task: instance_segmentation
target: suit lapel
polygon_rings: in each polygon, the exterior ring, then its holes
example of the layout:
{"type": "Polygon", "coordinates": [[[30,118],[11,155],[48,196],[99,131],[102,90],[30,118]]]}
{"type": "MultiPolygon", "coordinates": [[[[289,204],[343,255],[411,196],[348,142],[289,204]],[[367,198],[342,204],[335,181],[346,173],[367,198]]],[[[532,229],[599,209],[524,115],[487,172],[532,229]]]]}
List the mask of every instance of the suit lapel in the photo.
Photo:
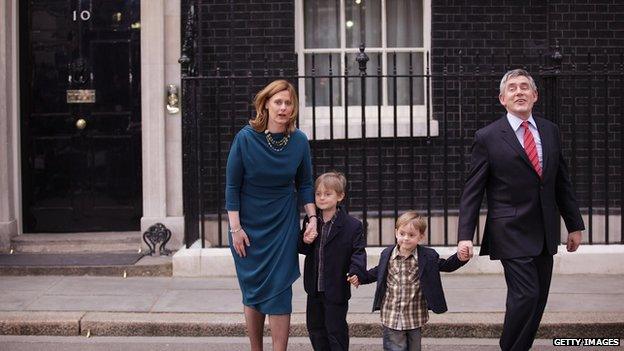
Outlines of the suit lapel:
{"type": "Polygon", "coordinates": [[[524,149],[520,143],[506,116],[503,116],[499,121],[500,129],[500,133],[503,140],[523,159],[525,163],[533,172],[537,177],[537,173],[533,167],[524,149]]]}

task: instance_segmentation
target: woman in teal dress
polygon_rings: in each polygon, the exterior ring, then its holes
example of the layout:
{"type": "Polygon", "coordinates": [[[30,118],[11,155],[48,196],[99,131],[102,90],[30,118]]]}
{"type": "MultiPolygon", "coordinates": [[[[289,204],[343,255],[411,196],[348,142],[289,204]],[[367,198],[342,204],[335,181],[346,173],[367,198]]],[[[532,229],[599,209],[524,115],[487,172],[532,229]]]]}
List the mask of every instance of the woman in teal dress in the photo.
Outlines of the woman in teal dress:
{"type": "MultiPolygon", "coordinates": [[[[257,117],[235,135],[228,157],[226,172],[226,208],[228,212],[230,247],[234,258],[239,284],[242,292],[245,317],[252,350],[262,350],[262,338],[265,317],[268,313],[274,350],[286,350],[292,309],[292,284],[300,276],[297,249],[299,226],[298,200],[302,203],[308,216],[316,216],[314,201],[312,172],[309,145],[306,135],[294,127],[299,104],[294,87],[285,80],[278,80],[269,84],[256,95],[254,102],[257,117]]],[[[311,221],[305,231],[316,236],[316,221],[311,221]]]]}

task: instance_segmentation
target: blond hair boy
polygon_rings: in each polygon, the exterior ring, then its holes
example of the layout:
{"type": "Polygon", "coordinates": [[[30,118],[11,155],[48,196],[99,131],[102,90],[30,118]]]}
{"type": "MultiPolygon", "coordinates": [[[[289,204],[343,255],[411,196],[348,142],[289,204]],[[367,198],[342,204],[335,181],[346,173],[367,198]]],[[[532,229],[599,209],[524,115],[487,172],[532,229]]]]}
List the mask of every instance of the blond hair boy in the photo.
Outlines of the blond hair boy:
{"type": "Polygon", "coordinates": [[[439,271],[450,272],[457,270],[468,261],[461,261],[456,253],[447,259],[442,259],[434,249],[426,247],[420,244],[424,239],[427,226],[427,220],[414,211],[408,211],[399,217],[395,226],[396,245],[389,246],[382,251],[378,265],[368,271],[360,281],[357,276],[351,279],[351,283],[356,286],[360,284],[377,283],[373,306],[373,311],[380,310],[383,329],[383,350],[421,350],[421,328],[428,320],[428,310],[438,313],[444,313],[447,309],[439,271]]]}

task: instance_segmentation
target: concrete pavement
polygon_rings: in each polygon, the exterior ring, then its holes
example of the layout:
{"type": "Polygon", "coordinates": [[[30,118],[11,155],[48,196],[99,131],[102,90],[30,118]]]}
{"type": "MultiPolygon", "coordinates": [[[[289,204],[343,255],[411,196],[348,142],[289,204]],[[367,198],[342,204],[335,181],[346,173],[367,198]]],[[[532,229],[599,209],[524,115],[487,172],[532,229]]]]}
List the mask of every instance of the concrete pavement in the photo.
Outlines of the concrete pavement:
{"type": "MultiPolygon", "coordinates": [[[[240,292],[235,278],[126,277],[64,276],[0,276],[0,334],[74,336],[78,335],[119,336],[245,336],[245,331],[240,292]]],[[[539,334],[541,338],[564,337],[624,337],[624,275],[554,275],[549,301],[539,334]]],[[[443,282],[450,311],[442,315],[430,314],[430,321],[424,331],[425,337],[448,338],[497,338],[501,332],[505,300],[505,285],[503,276],[494,274],[471,275],[443,274],[443,282]]],[[[353,290],[348,319],[353,337],[380,337],[381,332],[378,313],[370,313],[375,286],[369,285],[353,290]]],[[[305,295],[300,278],[294,285],[293,313],[291,336],[306,336],[305,323],[305,295]]]]}
{"type": "MultiPolygon", "coordinates": [[[[88,338],[76,336],[72,337],[29,336],[14,336],[0,336],[0,351],[53,351],[57,350],[68,351],[190,351],[194,350],[211,351],[242,351],[249,350],[249,343],[247,337],[102,337],[96,337],[88,338]]],[[[451,338],[422,338],[422,347],[423,351],[495,351],[500,350],[497,339],[451,338]]],[[[380,350],[382,346],[382,338],[350,338],[350,351],[361,351],[380,350]]],[[[604,347],[555,347],[551,339],[536,339],[532,351],[561,350],[571,351],[578,350],[604,350],[604,347]]],[[[313,351],[308,337],[291,337],[289,341],[289,349],[300,351],[313,351]]],[[[271,342],[270,337],[265,337],[264,342],[265,350],[271,350],[271,342]]],[[[624,347],[608,347],[607,350],[622,350],[624,347]]]]}

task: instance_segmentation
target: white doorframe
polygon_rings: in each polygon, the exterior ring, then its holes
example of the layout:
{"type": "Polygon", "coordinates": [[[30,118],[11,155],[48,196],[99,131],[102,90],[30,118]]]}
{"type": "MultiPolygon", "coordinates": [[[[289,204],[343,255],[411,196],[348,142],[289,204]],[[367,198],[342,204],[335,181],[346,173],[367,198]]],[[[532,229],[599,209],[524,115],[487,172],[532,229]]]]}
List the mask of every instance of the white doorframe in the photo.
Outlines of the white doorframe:
{"type": "Polygon", "coordinates": [[[0,145],[0,250],[8,249],[11,237],[22,233],[21,220],[21,171],[19,117],[19,51],[18,40],[19,25],[18,0],[8,0],[0,2],[0,51],[0,119],[0,137],[3,141],[0,145]]]}
{"type": "Polygon", "coordinates": [[[168,247],[176,249],[182,244],[184,223],[182,212],[181,114],[170,115],[166,113],[165,101],[167,84],[175,84],[179,87],[181,82],[180,67],[177,61],[180,55],[180,0],[143,0],[141,4],[141,69],[142,133],[143,216],[141,220],[141,231],[145,231],[152,225],[158,222],[165,224],[172,232],[172,238],[168,247]]]}

